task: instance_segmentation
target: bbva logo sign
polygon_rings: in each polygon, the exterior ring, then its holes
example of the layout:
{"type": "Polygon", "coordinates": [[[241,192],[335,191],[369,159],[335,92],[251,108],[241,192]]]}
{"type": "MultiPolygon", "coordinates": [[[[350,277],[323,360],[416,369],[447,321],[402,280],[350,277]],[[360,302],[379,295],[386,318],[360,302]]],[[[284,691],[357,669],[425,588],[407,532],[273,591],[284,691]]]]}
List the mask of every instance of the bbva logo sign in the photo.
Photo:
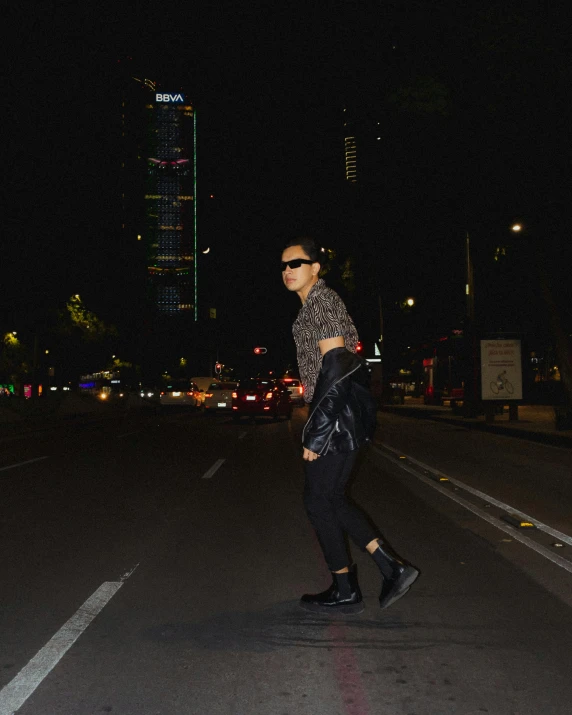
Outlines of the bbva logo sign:
{"type": "Polygon", "coordinates": [[[184,102],[184,97],[182,94],[178,94],[156,93],[156,102],[161,102],[180,103],[184,102]]]}

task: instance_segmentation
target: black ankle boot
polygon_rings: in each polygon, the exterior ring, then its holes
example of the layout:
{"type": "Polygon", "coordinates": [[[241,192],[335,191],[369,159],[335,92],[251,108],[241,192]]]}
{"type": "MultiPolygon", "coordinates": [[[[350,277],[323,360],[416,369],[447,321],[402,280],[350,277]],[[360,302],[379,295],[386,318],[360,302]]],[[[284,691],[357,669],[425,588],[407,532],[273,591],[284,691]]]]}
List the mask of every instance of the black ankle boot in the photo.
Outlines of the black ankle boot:
{"type": "Polygon", "coordinates": [[[361,592],[358,584],[356,571],[354,566],[348,573],[333,573],[333,581],[331,585],[326,591],[316,594],[304,594],[300,601],[300,606],[306,610],[316,611],[326,613],[335,613],[352,614],[361,613],[364,609],[361,592]]]}
{"type": "Polygon", "coordinates": [[[419,570],[404,560],[393,550],[389,544],[378,541],[378,547],[372,555],[374,560],[382,572],[383,578],[383,582],[381,592],[379,597],[380,605],[382,609],[386,608],[404,595],[405,595],[419,575],[419,570]]]}

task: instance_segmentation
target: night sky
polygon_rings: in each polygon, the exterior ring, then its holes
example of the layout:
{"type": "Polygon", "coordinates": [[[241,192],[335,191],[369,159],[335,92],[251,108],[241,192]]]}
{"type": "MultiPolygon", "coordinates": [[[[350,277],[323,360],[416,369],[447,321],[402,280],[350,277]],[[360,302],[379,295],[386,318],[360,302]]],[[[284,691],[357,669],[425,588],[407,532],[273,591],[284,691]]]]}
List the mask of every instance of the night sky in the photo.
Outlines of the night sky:
{"type": "Polygon", "coordinates": [[[388,301],[410,292],[418,297],[428,325],[446,329],[462,314],[464,281],[462,266],[465,231],[470,231],[476,266],[486,275],[486,260],[495,244],[505,241],[511,221],[524,220],[550,256],[555,283],[565,283],[569,266],[570,144],[570,67],[565,20],[543,2],[485,2],[463,10],[456,1],[364,2],[326,3],[103,3],[81,7],[73,3],[21,4],[10,20],[8,103],[4,137],[7,162],[2,251],[3,295],[0,312],[0,328],[37,322],[49,305],[60,305],[73,293],[80,293],[90,308],[108,319],[128,320],[122,277],[129,268],[118,237],[107,178],[113,169],[117,108],[112,90],[119,60],[130,56],[144,75],[161,80],[164,87],[183,86],[198,109],[199,210],[204,209],[200,248],[210,246],[207,293],[223,319],[232,324],[245,343],[287,339],[298,298],[285,293],[277,267],[282,244],[293,235],[311,233],[343,254],[350,249],[377,263],[388,301]],[[385,167],[371,214],[353,237],[344,210],[342,107],[375,107],[384,119],[385,167]]]}

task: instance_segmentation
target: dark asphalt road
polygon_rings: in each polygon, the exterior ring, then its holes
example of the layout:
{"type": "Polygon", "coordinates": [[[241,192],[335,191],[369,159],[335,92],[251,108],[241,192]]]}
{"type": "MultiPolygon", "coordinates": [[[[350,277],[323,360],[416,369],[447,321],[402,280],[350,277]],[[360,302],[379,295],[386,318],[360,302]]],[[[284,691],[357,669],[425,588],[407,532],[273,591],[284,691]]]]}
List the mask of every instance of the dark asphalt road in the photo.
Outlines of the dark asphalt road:
{"type": "MultiPolygon", "coordinates": [[[[292,422],[233,425],[227,417],[177,413],[157,416],[137,413],[88,425],[74,425],[3,442],[0,461],[1,507],[0,715],[16,711],[24,715],[152,714],[313,715],[470,715],[474,713],[570,715],[572,698],[572,574],[403,469],[382,447],[363,454],[352,492],[395,546],[423,571],[409,595],[383,613],[377,605],[379,578],[368,556],[353,549],[367,606],[361,615],[336,619],[309,614],[296,606],[301,592],[326,587],[329,578],[301,504],[302,475],[299,440],[304,411],[296,410],[292,422]]],[[[486,463],[523,468],[497,436],[481,434],[477,441],[434,432],[428,423],[382,415],[380,440],[439,469],[453,469],[453,461],[438,463],[452,439],[467,463],[452,475],[492,493],[495,479],[477,480],[486,463]]],[[[570,456],[539,445],[525,455],[529,466],[560,478],[570,456]]],[[[542,504],[543,515],[552,515],[559,491],[520,498],[530,507],[542,504]]],[[[534,480],[527,476],[523,491],[535,490],[534,480]]],[[[564,531],[569,522],[562,515],[556,526],[564,531]]],[[[508,501],[513,493],[506,489],[496,497],[508,501]]]]}

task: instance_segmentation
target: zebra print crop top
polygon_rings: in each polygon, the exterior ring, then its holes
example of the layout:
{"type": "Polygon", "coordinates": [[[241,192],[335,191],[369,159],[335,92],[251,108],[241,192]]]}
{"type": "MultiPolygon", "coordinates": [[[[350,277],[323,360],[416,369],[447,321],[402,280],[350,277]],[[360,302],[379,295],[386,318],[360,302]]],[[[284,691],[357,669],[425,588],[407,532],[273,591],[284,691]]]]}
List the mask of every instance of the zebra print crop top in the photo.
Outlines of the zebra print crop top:
{"type": "Polygon", "coordinates": [[[359,339],[357,331],[343,301],[335,291],[327,287],[323,279],[319,279],[311,289],[293,324],[293,334],[297,352],[297,356],[300,378],[304,388],[304,400],[309,404],[312,400],[322,361],[322,356],[318,345],[319,341],[343,335],[346,348],[355,354],[359,339]]]}

